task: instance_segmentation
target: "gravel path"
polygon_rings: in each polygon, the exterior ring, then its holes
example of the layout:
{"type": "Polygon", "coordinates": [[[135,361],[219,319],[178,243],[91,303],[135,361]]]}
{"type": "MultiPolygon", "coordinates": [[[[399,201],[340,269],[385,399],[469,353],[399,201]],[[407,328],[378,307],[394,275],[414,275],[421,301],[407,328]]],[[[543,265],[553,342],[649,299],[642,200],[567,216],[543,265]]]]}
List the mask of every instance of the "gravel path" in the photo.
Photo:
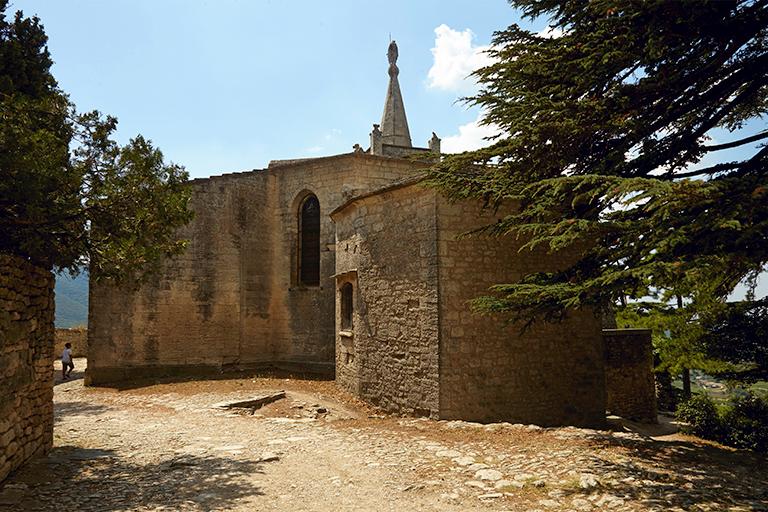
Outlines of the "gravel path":
{"type": "MultiPolygon", "coordinates": [[[[55,450],[10,477],[0,489],[0,511],[245,511],[264,510],[307,511],[508,510],[513,511],[768,510],[768,459],[746,452],[734,451],[680,435],[653,439],[629,432],[595,431],[575,428],[543,429],[533,426],[501,424],[486,425],[380,416],[326,382],[268,377],[140,385],[124,389],[83,388],[81,378],[55,385],[55,450]],[[282,391],[287,397],[257,410],[215,408],[215,404],[282,391]]],[[[80,369],[86,361],[75,361],[80,369]]]]}

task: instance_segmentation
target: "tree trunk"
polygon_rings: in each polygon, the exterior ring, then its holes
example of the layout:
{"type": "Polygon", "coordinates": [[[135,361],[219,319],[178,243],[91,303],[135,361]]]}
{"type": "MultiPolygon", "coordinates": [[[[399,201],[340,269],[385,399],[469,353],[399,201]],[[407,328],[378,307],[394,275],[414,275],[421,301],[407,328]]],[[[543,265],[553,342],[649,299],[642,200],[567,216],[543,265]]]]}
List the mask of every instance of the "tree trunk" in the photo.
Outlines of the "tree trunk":
{"type": "Polygon", "coordinates": [[[683,394],[683,398],[686,400],[690,399],[691,395],[691,388],[690,369],[684,368],[682,371],[683,394]]]}
{"type": "MultiPolygon", "coordinates": [[[[683,368],[682,372],[683,394],[683,399],[686,400],[690,399],[691,394],[690,368],[683,368]]],[[[681,295],[677,294],[676,296],[677,302],[677,306],[678,310],[683,308],[683,300],[681,295]]]]}

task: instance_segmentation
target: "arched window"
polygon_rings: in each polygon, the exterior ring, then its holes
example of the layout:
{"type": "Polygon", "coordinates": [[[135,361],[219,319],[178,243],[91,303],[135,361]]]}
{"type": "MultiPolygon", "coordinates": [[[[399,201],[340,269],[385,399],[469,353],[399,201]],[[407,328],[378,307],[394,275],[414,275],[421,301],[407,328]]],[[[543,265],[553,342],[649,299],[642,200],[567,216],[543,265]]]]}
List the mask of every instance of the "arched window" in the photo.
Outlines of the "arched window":
{"type": "Polygon", "coordinates": [[[349,331],[353,330],[353,285],[348,282],[343,284],[340,290],[341,298],[340,296],[341,316],[341,329],[349,331]]]}
{"type": "Polygon", "coordinates": [[[317,197],[313,195],[308,195],[301,204],[299,214],[299,255],[298,259],[299,269],[299,283],[306,286],[319,286],[320,282],[320,206],[317,197]]]}

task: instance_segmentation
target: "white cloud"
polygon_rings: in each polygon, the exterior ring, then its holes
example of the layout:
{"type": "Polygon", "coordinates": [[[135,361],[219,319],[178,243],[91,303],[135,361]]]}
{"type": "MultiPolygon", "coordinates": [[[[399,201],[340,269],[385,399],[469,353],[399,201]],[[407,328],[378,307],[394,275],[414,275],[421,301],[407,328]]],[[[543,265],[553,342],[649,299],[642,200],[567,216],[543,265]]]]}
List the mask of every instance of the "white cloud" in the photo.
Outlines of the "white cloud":
{"type": "Polygon", "coordinates": [[[476,120],[466,124],[459,126],[457,135],[453,135],[443,138],[441,144],[441,150],[445,153],[458,153],[478,149],[490,145],[492,141],[486,140],[488,137],[492,137],[500,133],[500,129],[494,125],[481,125],[480,122],[482,115],[481,113],[476,120]]]}
{"type": "Polygon", "coordinates": [[[428,87],[438,89],[453,91],[464,91],[471,90],[475,85],[474,81],[467,77],[474,71],[491,63],[492,59],[485,53],[490,46],[473,46],[474,33],[469,29],[462,31],[455,30],[444,24],[435,28],[435,47],[431,49],[434,60],[433,64],[428,73],[428,87]]]}
{"type": "Polygon", "coordinates": [[[561,28],[555,27],[547,26],[536,34],[537,36],[547,38],[558,38],[562,36],[564,32],[561,28]]]}
{"type": "MultiPolygon", "coordinates": [[[[492,64],[493,60],[486,52],[491,46],[474,44],[474,33],[469,29],[459,31],[443,24],[435,28],[435,45],[432,49],[433,64],[429,71],[427,84],[429,88],[471,94],[477,87],[476,81],[468,76],[479,68],[492,64]]],[[[442,138],[441,148],[444,153],[457,153],[474,150],[487,146],[492,142],[486,139],[497,135],[501,132],[496,125],[489,126],[479,124],[484,114],[480,113],[475,121],[459,126],[457,134],[442,138]]]]}

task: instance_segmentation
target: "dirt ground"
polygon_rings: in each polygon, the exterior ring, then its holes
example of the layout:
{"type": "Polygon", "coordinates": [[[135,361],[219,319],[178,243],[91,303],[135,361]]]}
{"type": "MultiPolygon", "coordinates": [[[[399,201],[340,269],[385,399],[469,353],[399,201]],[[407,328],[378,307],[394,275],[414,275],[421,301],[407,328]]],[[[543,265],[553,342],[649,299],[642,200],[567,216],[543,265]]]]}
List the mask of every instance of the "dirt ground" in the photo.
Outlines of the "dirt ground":
{"type": "MultiPolygon", "coordinates": [[[[0,510],[27,511],[387,511],[465,511],[469,510],[498,511],[631,511],[768,510],[768,459],[748,452],[733,450],[678,434],[653,438],[615,426],[616,432],[569,428],[543,429],[536,426],[439,421],[386,416],[336,389],[333,383],[280,376],[239,376],[220,380],[134,383],[121,389],[83,387],[82,372],[75,373],[72,381],[60,382],[56,373],[54,450],[11,476],[0,489],[0,510]],[[287,397],[258,409],[216,407],[223,402],[263,396],[284,390],[287,397]]],[[[84,369],[86,360],[75,360],[78,369],[84,369]]]]}

